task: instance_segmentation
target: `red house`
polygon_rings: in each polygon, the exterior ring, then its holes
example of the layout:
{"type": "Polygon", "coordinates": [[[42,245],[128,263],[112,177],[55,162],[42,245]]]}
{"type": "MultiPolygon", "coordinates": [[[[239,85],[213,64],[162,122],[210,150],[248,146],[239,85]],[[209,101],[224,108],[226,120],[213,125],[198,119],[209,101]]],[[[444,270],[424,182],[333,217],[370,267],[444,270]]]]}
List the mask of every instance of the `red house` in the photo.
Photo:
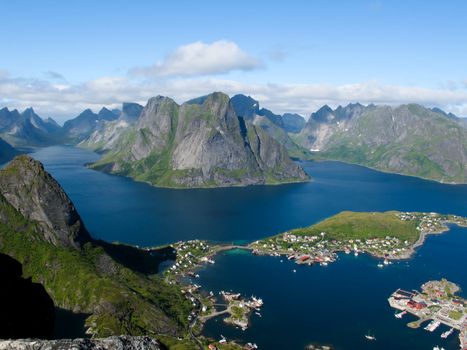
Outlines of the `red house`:
{"type": "Polygon", "coordinates": [[[423,308],[427,307],[426,303],[422,302],[418,302],[413,300],[409,300],[406,305],[414,309],[419,310],[423,309],[423,308]]]}

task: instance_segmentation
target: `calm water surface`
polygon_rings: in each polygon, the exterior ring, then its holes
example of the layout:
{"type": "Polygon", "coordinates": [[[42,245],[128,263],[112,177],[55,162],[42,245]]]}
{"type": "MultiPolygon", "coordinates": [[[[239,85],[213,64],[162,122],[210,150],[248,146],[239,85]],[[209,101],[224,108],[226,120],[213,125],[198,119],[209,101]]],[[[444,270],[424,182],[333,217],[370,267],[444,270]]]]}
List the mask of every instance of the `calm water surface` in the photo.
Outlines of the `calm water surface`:
{"type": "MultiPolygon", "coordinates": [[[[93,236],[110,241],[120,241],[143,246],[164,244],[181,240],[197,238],[226,242],[235,241],[251,241],[296,227],[309,225],[344,210],[367,211],[401,210],[406,211],[433,211],[467,216],[467,185],[452,186],[398,175],[381,173],[358,166],[334,162],[309,162],[302,165],[313,178],[312,182],[301,184],[203,190],[181,190],[159,189],[121,177],[109,175],[87,169],[83,165],[99,158],[95,153],[68,147],[50,147],[35,151],[32,156],[43,162],[46,168],[60,183],[73,201],[93,236]]],[[[422,330],[410,330],[405,325],[410,318],[395,319],[386,299],[397,286],[407,289],[416,288],[427,279],[445,277],[467,288],[466,256],[467,248],[467,230],[454,227],[449,234],[430,237],[412,260],[395,264],[383,269],[376,268],[377,261],[370,257],[341,255],[338,262],[327,267],[300,267],[274,257],[256,257],[244,252],[232,251],[219,256],[215,265],[207,267],[200,272],[200,282],[208,290],[233,290],[262,297],[265,301],[262,317],[252,316],[252,327],[244,332],[224,325],[220,318],[207,322],[205,334],[218,338],[222,334],[230,338],[256,342],[263,349],[303,349],[305,345],[315,342],[334,345],[337,349],[432,349],[434,345],[442,345],[447,349],[458,348],[457,335],[443,342],[439,337],[442,328],[432,334],[422,330]],[[362,336],[370,329],[377,336],[377,342],[368,343],[362,336]]]]}

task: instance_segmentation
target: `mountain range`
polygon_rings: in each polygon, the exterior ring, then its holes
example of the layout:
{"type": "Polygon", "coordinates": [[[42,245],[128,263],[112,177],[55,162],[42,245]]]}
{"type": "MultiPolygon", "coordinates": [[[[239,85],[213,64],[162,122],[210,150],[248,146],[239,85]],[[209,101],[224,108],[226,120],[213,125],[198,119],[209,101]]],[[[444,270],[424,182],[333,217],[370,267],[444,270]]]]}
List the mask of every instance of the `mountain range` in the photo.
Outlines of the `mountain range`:
{"type": "Polygon", "coordinates": [[[86,110],[60,127],[53,119],[42,120],[30,107],[22,113],[4,108],[0,110],[0,137],[10,145],[0,142],[0,161],[10,160],[16,151],[10,147],[34,147],[55,144],[72,144],[101,153],[104,157],[92,166],[96,169],[128,176],[160,186],[179,187],[209,187],[302,181],[305,175],[288,160],[288,156],[294,159],[336,160],[358,164],[380,170],[425,178],[448,183],[467,183],[467,151],[466,140],[467,120],[437,108],[428,108],[414,104],[395,106],[350,104],[332,109],[328,105],[311,114],[307,122],[301,115],[288,113],[281,115],[260,107],[259,102],[250,96],[236,95],[230,99],[225,95],[216,93],[196,98],[179,105],[170,99],[158,97],[149,100],[145,107],[135,103],[124,103],[121,110],[102,109],[97,113],[86,110]],[[225,103],[218,103],[219,109],[215,111],[213,100],[215,95],[224,96],[225,103]]]}
{"type": "Polygon", "coordinates": [[[45,146],[60,142],[61,140],[61,127],[51,118],[43,119],[36,114],[32,108],[28,108],[21,113],[15,109],[11,111],[6,107],[0,110],[0,137],[14,147],[30,147],[45,146]]]}

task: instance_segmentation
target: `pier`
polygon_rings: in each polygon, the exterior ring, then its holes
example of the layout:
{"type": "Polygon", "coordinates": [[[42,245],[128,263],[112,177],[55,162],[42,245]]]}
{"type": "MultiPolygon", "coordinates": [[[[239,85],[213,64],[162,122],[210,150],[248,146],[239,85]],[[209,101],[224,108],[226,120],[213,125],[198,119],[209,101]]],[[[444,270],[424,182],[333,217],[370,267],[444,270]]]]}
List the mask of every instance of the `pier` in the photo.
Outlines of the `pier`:
{"type": "Polygon", "coordinates": [[[422,292],[413,291],[409,292],[398,289],[387,299],[391,307],[402,311],[395,314],[395,318],[402,318],[402,312],[410,313],[418,318],[416,321],[408,323],[408,326],[412,328],[418,328],[425,322],[430,321],[430,323],[423,328],[427,331],[433,332],[442,324],[451,328],[441,334],[441,338],[446,338],[456,330],[459,331],[459,337],[461,345],[461,349],[465,349],[467,337],[467,302],[454,294],[459,291],[459,287],[453,283],[443,279],[440,281],[430,281],[422,285],[422,292]]]}

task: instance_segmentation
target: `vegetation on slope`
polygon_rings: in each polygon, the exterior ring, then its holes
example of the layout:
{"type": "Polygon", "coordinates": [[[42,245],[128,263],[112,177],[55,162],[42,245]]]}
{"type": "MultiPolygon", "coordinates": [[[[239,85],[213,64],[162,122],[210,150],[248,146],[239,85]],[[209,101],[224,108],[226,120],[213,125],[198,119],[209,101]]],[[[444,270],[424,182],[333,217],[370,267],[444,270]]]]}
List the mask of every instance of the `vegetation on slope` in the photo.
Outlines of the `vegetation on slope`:
{"type": "Polygon", "coordinates": [[[22,262],[25,276],[30,276],[32,280],[43,284],[57,306],[68,310],[91,314],[86,323],[94,335],[103,336],[118,334],[129,334],[134,335],[163,333],[173,335],[182,334],[187,325],[187,316],[191,310],[191,305],[175,286],[171,286],[155,275],[147,275],[133,271],[111,258],[98,243],[90,242],[85,244],[81,250],[56,246],[44,240],[38,225],[27,220],[1,196],[0,201],[0,251],[22,262]]]}
{"type": "Polygon", "coordinates": [[[415,242],[420,235],[420,231],[417,230],[418,220],[410,220],[404,221],[399,218],[394,211],[386,212],[356,212],[344,211],[323,221],[308,227],[295,229],[289,232],[298,235],[315,235],[319,236],[321,232],[326,232],[327,239],[334,239],[342,241],[346,240],[357,239],[384,238],[387,236],[395,237],[403,241],[415,242]]]}

